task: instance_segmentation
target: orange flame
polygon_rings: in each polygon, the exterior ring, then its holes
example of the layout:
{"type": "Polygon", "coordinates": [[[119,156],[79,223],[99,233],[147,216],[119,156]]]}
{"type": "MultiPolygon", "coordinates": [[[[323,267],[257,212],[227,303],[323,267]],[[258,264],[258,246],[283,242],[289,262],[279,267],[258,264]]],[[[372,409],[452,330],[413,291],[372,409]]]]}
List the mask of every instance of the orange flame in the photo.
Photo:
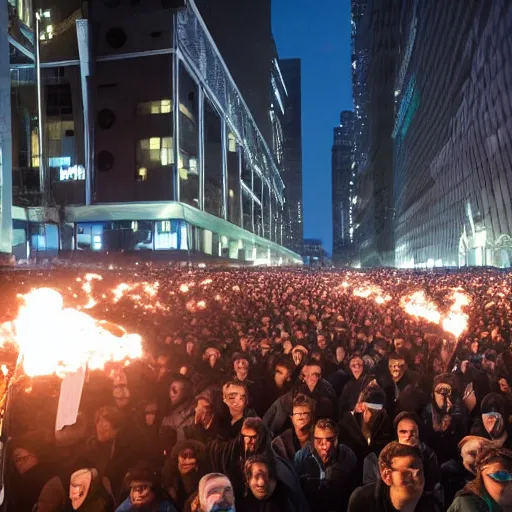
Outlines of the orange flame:
{"type": "Polygon", "coordinates": [[[0,331],[11,332],[11,336],[0,338],[0,344],[11,343],[16,344],[25,373],[29,376],[55,375],[62,376],[74,372],[86,364],[91,369],[103,369],[107,362],[123,362],[142,357],[142,340],[139,335],[127,333],[121,326],[103,321],[98,321],[86,313],[70,308],[65,308],[61,294],[55,290],[47,288],[39,288],[32,291],[22,297],[24,303],[20,308],[16,319],[0,331]]]}

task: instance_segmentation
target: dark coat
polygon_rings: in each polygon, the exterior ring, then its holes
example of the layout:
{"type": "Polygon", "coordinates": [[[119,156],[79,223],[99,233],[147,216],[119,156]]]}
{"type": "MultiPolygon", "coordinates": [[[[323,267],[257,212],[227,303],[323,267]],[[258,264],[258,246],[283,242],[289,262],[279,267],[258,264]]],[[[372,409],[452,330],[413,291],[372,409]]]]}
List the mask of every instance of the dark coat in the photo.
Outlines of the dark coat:
{"type": "Polygon", "coordinates": [[[277,482],[276,488],[270,497],[265,500],[257,500],[249,489],[246,495],[241,500],[236,502],[236,509],[245,512],[298,512],[291,498],[292,491],[281,482],[277,482]]]}
{"type": "Polygon", "coordinates": [[[293,428],[288,429],[279,436],[275,438],[272,442],[272,447],[275,453],[281,457],[287,459],[292,462],[294,461],[295,455],[298,451],[302,448],[299,441],[293,428]]]}
{"type": "MultiPolygon", "coordinates": [[[[357,488],[351,495],[347,511],[350,512],[396,512],[389,498],[389,489],[380,479],[378,482],[357,488]]],[[[442,507],[434,498],[423,495],[415,508],[415,512],[442,512],[442,507]]]]}
{"type": "Polygon", "coordinates": [[[355,454],[346,446],[338,444],[334,459],[326,467],[317,454],[310,442],[295,454],[295,467],[300,479],[301,486],[313,512],[345,511],[350,494],[357,484],[354,479],[354,472],[357,462],[355,454]]]}

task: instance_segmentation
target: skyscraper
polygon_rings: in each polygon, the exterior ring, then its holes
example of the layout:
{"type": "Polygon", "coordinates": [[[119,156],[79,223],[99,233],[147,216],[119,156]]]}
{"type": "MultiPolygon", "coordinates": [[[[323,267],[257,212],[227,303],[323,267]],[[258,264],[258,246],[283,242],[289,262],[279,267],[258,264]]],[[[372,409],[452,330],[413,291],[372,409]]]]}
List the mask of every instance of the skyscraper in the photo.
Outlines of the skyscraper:
{"type": "Polygon", "coordinates": [[[288,234],[284,242],[286,246],[293,250],[297,251],[303,243],[303,198],[302,175],[302,114],[301,63],[300,59],[281,59],[280,66],[287,91],[287,95],[285,107],[285,114],[283,122],[284,146],[284,166],[282,175],[285,186],[285,194],[286,202],[284,208],[284,222],[288,234]]]}
{"type": "Polygon", "coordinates": [[[332,148],[332,200],[333,250],[332,254],[334,263],[349,263],[352,256],[353,242],[353,219],[354,179],[352,175],[353,171],[354,139],[355,115],[353,111],[343,111],[340,116],[340,126],[334,129],[334,140],[332,148]]]}

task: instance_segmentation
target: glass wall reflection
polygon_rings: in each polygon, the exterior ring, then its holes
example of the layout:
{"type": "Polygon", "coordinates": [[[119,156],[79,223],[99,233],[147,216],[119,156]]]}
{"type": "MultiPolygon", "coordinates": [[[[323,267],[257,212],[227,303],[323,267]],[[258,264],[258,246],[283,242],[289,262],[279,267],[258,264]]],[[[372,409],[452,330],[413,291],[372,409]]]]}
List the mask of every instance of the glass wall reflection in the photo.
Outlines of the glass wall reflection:
{"type": "Polygon", "coordinates": [[[224,213],[223,202],[224,195],[223,190],[222,146],[222,139],[221,132],[222,128],[221,117],[208,99],[205,100],[204,123],[204,145],[205,149],[204,156],[204,208],[206,212],[222,218],[224,213]]]}
{"type": "Polygon", "coordinates": [[[179,120],[180,124],[179,135],[179,159],[178,166],[180,189],[180,201],[194,207],[199,208],[198,146],[199,137],[198,122],[198,86],[195,81],[191,78],[184,66],[180,64],[179,69],[179,95],[180,107],[179,120]]]}
{"type": "Polygon", "coordinates": [[[240,156],[241,148],[233,133],[228,133],[227,162],[228,196],[227,198],[228,202],[227,206],[228,210],[228,221],[240,227],[241,219],[240,203],[241,199],[240,194],[240,156]]]}

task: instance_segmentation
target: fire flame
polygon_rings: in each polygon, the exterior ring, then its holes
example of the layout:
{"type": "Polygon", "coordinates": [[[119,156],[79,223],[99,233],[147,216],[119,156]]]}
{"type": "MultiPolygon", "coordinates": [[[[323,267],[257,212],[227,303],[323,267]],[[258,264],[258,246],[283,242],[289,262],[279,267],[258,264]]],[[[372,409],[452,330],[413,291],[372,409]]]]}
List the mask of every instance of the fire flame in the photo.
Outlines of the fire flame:
{"type": "Polygon", "coordinates": [[[433,323],[439,324],[441,319],[441,314],[434,303],[426,298],[424,291],[418,291],[408,296],[402,297],[400,304],[406,313],[417,318],[423,318],[433,323]]]}
{"type": "Polygon", "coordinates": [[[128,333],[120,326],[103,321],[99,321],[84,312],[64,307],[63,297],[58,291],[48,288],[36,289],[21,297],[24,303],[20,308],[16,319],[3,327],[0,332],[12,332],[12,337],[0,337],[0,344],[13,343],[17,348],[25,373],[31,377],[56,374],[61,377],[86,365],[91,369],[103,369],[107,362],[123,362],[142,357],[143,353],[141,336],[128,333]]]}

